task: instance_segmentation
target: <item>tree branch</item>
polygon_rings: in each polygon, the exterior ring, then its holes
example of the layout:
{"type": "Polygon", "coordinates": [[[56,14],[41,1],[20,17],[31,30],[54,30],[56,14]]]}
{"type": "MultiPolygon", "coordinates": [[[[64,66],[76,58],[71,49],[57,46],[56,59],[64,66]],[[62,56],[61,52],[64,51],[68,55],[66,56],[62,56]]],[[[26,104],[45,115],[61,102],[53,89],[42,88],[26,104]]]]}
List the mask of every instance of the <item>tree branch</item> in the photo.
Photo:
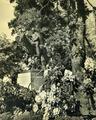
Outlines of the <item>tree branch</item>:
{"type": "Polygon", "coordinates": [[[92,8],[96,10],[96,7],[92,5],[90,1],[88,0],[87,1],[92,8]]]}
{"type": "Polygon", "coordinates": [[[50,1],[49,1],[40,9],[40,13],[46,6],[47,8],[47,4],[48,5],[50,1]]]}

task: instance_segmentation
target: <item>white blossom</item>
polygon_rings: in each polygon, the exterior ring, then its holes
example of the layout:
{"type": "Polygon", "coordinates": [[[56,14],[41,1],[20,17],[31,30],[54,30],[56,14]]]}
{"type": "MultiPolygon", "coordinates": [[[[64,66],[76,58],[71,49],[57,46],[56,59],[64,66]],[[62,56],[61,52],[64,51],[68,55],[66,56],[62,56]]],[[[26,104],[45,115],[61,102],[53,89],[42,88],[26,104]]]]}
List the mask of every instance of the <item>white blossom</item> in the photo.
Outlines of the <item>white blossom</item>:
{"type": "Polygon", "coordinates": [[[28,57],[28,62],[31,62],[32,61],[31,56],[29,59],[28,57]]]}
{"type": "Polygon", "coordinates": [[[38,95],[36,95],[35,100],[37,103],[41,103],[42,101],[41,97],[38,95]]]}
{"type": "Polygon", "coordinates": [[[52,103],[50,102],[54,101],[55,98],[54,93],[55,92],[50,91],[47,101],[47,102],[52,103]]]}
{"type": "Polygon", "coordinates": [[[94,70],[95,66],[95,63],[93,59],[88,57],[85,62],[85,64],[84,62],[85,68],[86,70],[90,70],[90,71],[94,70]]]}
{"type": "Polygon", "coordinates": [[[68,108],[67,104],[65,104],[64,107],[65,110],[69,109],[68,108]]]}
{"type": "Polygon", "coordinates": [[[11,84],[11,79],[9,77],[5,76],[4,75],[3,82],[10,82],[11,84]]]}
{"type": "Polygon", "coordinates": [[[28,67],[25,63],[21,62],[19,63],[20,67],[24,70],[28,70],[29,68],[28,67]]]}
{"type": "Polygon", "coordinates": [[[65,70],[64,75],[64,80],[67,79],[71,81],[75,80],[74,79],[74,76],[73,76],[71,71],[69,70],[65,70]]]}
{"type": "Polygon", "coordinates": [[[56,85],[54,84],[51,85],[51,89],[54,93],[56,90],[56,85]]]}
{"type": "Polygon", "coordinates": [[[53,110],[53,114],[54,116],[59,114],[60,113],[60,109],[58,108],[54,108],[53,110]]]}
{"type": "Polygon", "coordinates": [[[79,90],[83,90],[84,88],[85,87],[81,85],[79,88],[79,90]]]}
{"type": "Polygon", "coordinates": [[[46,92],[45,91],[41,91],[43,92],[39,93],[39,97],[40,96],[42,100],[46,98],[46,92]]]}
{"type": "Polygon", "coordinates": [[[94,88],[94,92],[96,93],[96,88],[94,88]]]}
{"type": "Polygon", "coordinates": [[[65,70],[64,75],[64,76],[68,77],[66,76],[72,76],[72,72],[69,70],[65,70]]]}
{"type": "Polygon", "coordinates": [[[43,100],[42,103],[42,108],[45,108],[46,106],[45,100],[43,100]]]}
{"type": "Polygon", "coordinates": [[[35,103],[33,106],[33,112],[37,112],[38,110],[38,105],[35,103]]]}

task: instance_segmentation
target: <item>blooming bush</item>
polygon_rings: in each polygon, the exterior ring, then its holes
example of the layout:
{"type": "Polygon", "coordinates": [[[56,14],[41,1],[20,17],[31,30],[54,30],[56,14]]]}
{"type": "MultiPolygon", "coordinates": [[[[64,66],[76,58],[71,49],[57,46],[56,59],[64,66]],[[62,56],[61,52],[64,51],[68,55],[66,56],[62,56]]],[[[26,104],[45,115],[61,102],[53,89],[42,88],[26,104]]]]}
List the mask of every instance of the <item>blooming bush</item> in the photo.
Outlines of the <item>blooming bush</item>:
{"type": "Polygon", "coordinates": [[[72,90],[71,88],[73,84],[76,85],[74,84],[75,82],[75,77],[70,70],[65,70],[65,71],[62,75],[62,73],[58,67],[55,67],[52,72],[49,78],[48,79],[39,91],[35,98],[35,104],[34,103],[33,108],[34,113],[36,113],[40,110],[43,111],[43,120],[47,120],[55,118],[58,116],[62,115],[65,116],[70,113],[71,115],[71,113],[73,114],[77,112],[75,110],[76,106],[76,102],[77,102],[75,97],[73,93],[72,94],[72,90]],[[37,108],[34,108],[34,105],[36,106],[36,107],[37,108]],[[38,108],[37,106],[39,106],[38,108]]]}
{"type": "Polygon", "coordinates": [[[88,57],[87,58],[84,65],[85,65],[85,69],[91,71],[93,71],[95,68],[95,62],[92,58],[88,57]]]}

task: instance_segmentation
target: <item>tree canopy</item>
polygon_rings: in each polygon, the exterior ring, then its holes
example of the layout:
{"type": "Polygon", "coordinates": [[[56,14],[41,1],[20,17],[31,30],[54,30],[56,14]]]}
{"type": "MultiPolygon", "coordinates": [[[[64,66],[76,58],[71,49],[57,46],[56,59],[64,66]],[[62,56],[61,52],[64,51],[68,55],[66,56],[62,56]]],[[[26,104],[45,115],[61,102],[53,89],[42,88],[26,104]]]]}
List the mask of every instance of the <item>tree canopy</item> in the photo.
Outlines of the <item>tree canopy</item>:
{"type": "Polygon", "coordinates": [[[17,33],[18,37],[19,35],[19,40],[26,44],[24,44],[33,58],[34,59],[39,59],[37,60],[39,64],[45,64],[45,67],[49,61],[56,58],[56,62],[58,58],[55,57],[59,56],[59,60],[57,61],[61,61],[61,65],[62,64],[69,69],[74,69],[74,74],[76,71],[75,69],[77,69],[81,67],[75,68],[77,66],[73,66],[74,63],[71,62],[75,60],[75,56],[73,59],[73,54],[78,54],[78,60],[76,59],[78,61],[78,65],[84,67],[84,63],[86,56],[91,50],[90,55],[92,53],[94,57],[94,50],[92,50],[91,51],[92,46],[88,37],[87,36],[88,32],[87,31],[87,26],[86,22],[89,14],[94,11],[95,7],[93,5],[93,11],[89,9],[86,3],[86,2],[90,4],[89,1],[84,2],[84,0],[71,0],[73,1],[67,0],[56,0],[52,1],[48,0],[36,0],[38,1],[32,0],[27,0],[29,1],[23,0],[10,0],[11,3],[16,2],[15,10],[14,15],[15,15],[15,19],[11,20],[9,23],[9,28],[13,28],[12,33],[12,34],[17,33]],[[87,47],[90,47],[90,49],[87,53],[87,47]],[[81,57],[80,59],[79,61],[79,57],[81,57]],[[45,59],[43,60],[40,59],[45,59]]]}

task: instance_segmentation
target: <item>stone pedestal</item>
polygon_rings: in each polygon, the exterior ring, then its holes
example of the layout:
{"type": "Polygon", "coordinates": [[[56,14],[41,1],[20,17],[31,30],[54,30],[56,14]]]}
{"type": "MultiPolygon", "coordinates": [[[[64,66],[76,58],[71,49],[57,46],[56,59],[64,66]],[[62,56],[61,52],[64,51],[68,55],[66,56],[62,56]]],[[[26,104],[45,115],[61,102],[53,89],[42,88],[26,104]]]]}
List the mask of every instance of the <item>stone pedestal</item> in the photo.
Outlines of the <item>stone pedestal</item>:
{"type": "Polygon", "coordinates": [[[25,71],[24,73],[20,73],[18,76],[17,83],[22,86],[25,87],[30,88],[32,90],[33,89],[38,90],[40,86],[44,83],[43,73],[38,70],[33,70],[29,71],[25,71]]]}

